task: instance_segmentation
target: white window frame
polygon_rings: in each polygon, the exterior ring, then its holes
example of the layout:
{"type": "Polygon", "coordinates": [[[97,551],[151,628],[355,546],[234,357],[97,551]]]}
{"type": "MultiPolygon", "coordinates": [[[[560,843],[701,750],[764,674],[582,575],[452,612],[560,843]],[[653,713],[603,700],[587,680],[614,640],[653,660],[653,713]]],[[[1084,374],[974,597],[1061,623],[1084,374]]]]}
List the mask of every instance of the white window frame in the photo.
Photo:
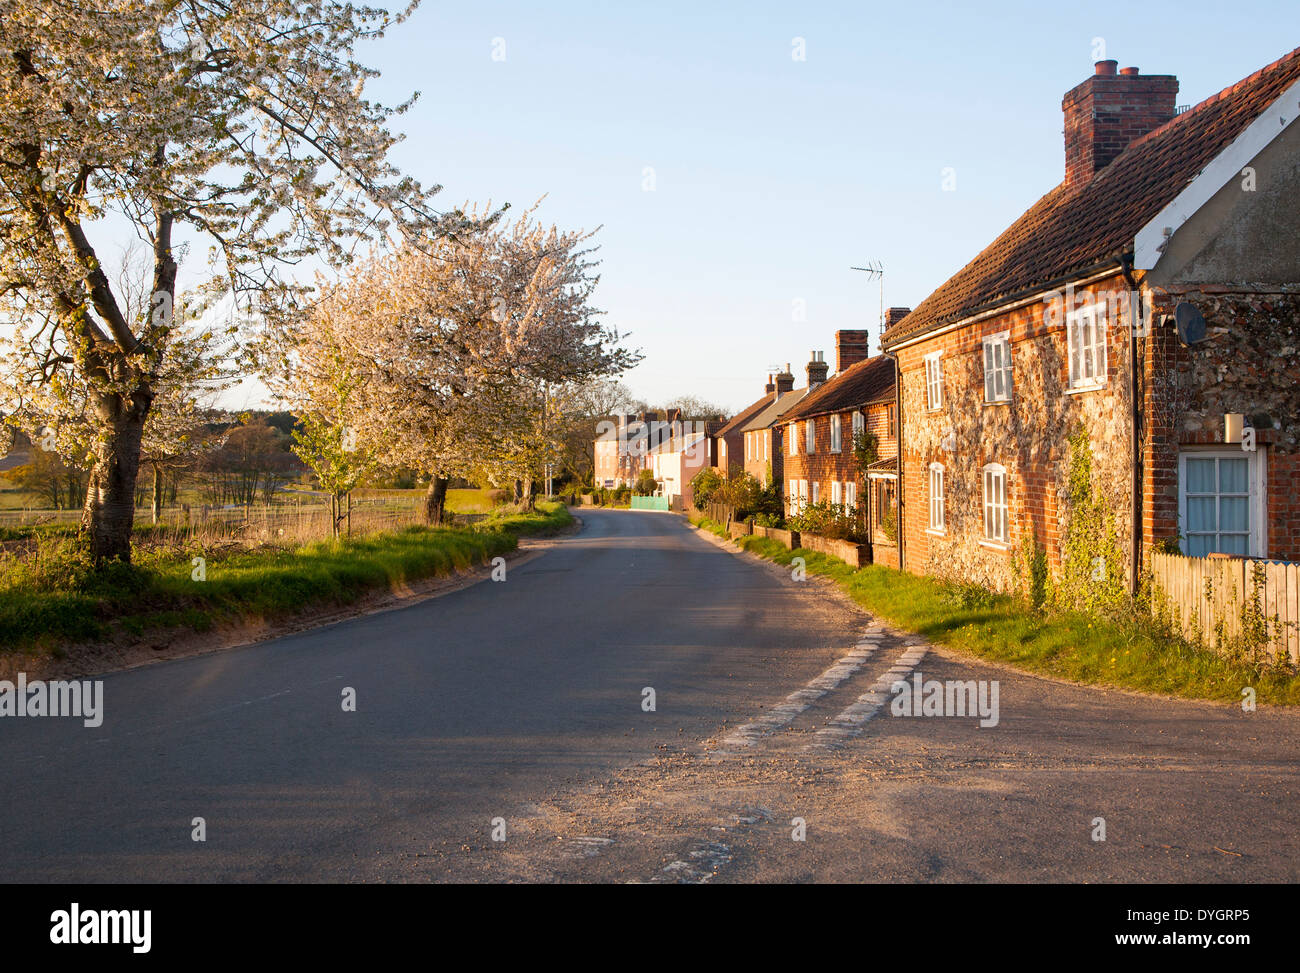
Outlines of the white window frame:
{"type": "Polygon", "coordinates": [[[998,334],[987,336],[982,341],[982,355],[984,371],[984,402],[989,403],[1001,403],[1010,402],[1012,393],[1012,354],[1009,330],[998,334]]]}
{"type": "Polygon", "coordinates": [[[788,423],[789,455],[793,456],[798,455],[798,438],[797,423],[793,422],[788,423]]]}
{"type": "Polygon", "coordinates": [[[830,453],[840,453],[842,449],[842,434],[841,430],[842,422],[840,414],[836,413],[831,415],[830,420],[830,453]]]}
{"type": "MultiPolygon", "coordinates": [[[[1249,526],[1246,557],[1267,558],[1267,471],[1266,450],[1247,451],[1236,448],[1220,448],[1202,449],[1188,448],[1180,451],[1178,459],[1178,517],[1180,550],[1185,554],[1189,553],[1188,519],[1187,510],[1188,459],[1248,459],[1248,504],[1249,526]]],[[[1217,490],[1217,463],[1216,466],[1216,497],[1223,497],[1217,490]]],[[[1215,534],[1234,533],[1215,530],[1215,534]]]]}
{"type": "Polygon", "coordinates": [[[926,387],[926,402],[928,411],[937,411],[943,407],[943,384],[942,351],[936,351],[924,356],[926,387]]]}
{"type": "Polygon", "coordinates": [[[1108,335],[1107,305],[1105,301],[1076,308],[1066,314],[1068,385],[1069,391],[1085,391],[1103,388],[1107,383],[1108,359],[1107,339],[1108,335]]]}
{"type": "Polygon", "coordinates": [[[857,506],[856,480],[850,480],[844,482],[844,503],[849,512],[855,511],[857,506]]]}
{"type": "Polygon", "coordinates": [[[814,455],[816,451],[815,446],[815,438],[816,432],[814,419],[808,419],[805,423],[805,451],[807,455],[814,455]]]}
{"type": "Polygon", "coordinates": [[[855,443],[858,436],[865,431],[865,418],[864,413],[860,410],[856,410],[852,411],[851,428],[852,436],[855,443]]]}
{"type": "Polygon", "coordinates": [[[831,504],[838,507],[843,505],[843,488],[840,481],[832,481],[831,486],[831,504]]]}
{"type": "Polygon", "coordinates": [[[763,430],[761,433],[761,439],[763,446],[763,460],[766,461],[769,459],[769,446],[771,434],[770,430],[763,430]]]}
{"type": "Polygon", "coordinates": [[[811,503],[815,504],[819,502],[819,481],[811,481],[811,495],[810,493],[811,503]]]}
{"type": "Polygon", "coordinates": [[[945,473],[943,465],[937,462],[929,464],[929,532],[940,534],[946,533],[945,502],[945,473]]]}
{"type": "Polygon", "coordinates": [[[1000,464],[986,464],[981,471],[982,499],[982,543],[1000,546],[1009,545],[1009,508],[1007,494],[1007,476],[1005,467],[1000,464]]]}

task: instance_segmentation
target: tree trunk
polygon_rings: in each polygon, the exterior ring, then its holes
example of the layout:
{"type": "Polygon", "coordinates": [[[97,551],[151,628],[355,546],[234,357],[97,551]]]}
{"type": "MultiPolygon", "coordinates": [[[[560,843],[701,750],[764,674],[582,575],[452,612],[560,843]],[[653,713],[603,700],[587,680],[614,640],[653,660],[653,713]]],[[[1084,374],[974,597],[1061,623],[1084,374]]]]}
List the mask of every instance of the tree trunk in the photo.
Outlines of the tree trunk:
{"type": "Polygon", "coordinates": [[[104,428],[94,448],[94,462],[90,473],[80,529],[88,536],[91,556],[96,566],[108,561],[130,562],[136,481],[138,477],[143,429],[153,394],[143,384],[128,401],[110,393],[98,397],[98,412],[104,428]]]}
{"type": "Polygon", "coordinates": [[[433,526],[440,526],[443,522],[447,489],[449,484],[449,478],[433,475],[426,493],[424,504],[424,516],[426,524],[433,526]]]}
{"type": "Polygon", "coordinates": [[[533,481],[531,474],[522,479],[522,503],[525,510],[534,510],[533,481]]]}
{"type": "Polygon", "coordinates": [[[162,502],[163,484],[163,475],[159,466],[156,462],[153,466],[152,522],[155,526],[159,523],[162,502]]]}

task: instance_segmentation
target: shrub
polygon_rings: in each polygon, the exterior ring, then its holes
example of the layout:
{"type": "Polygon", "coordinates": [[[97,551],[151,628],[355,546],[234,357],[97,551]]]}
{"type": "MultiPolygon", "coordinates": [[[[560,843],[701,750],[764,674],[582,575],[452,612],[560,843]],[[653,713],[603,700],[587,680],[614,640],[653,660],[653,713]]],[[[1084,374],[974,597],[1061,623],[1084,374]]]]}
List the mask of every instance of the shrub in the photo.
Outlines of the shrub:
{"type": "Polygon", "coordinates": [[[691,482],[693,494],[693,502],[696,509],[702,512],[708,504],[714,501],[716,493],[724,481],[715,467],[705,467],[698,472],[691,482]]]}
{"type": "Polygon", "coordinates": [[[887,506],[881,514],[880,522],[881,531],[891,543],[897,543],[897,515],[896,508],[892,506],[887,506]]]}
{"type": "Polygon", "coordinates": [[[634,487],[634,492],[639,496],[649,496],[653,495],[658,486],[652,470],[648,469],[644,469],[640,471],[634,487]]]}
{"type": "Polygon", "coordinates": [[[841,504],[833,504],[827,501],[820,501],[816,503],[804,503],[797,513],[786,518],[786,524],[791,529],[831,539],[852,541],[860,543],[867,540],[858,525],[857,519],[853,512],[841,504]]]}

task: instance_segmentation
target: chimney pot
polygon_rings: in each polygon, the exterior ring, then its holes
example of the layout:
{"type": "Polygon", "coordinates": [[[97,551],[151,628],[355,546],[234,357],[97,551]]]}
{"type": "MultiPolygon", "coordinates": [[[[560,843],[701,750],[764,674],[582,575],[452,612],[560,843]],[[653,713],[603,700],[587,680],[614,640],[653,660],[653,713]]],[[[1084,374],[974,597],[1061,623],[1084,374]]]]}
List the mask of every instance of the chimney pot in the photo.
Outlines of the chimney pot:
{"type": "Polygon", "coordinates": [[[807,366],[807,384],[809,388],[825,382],[828,374],[828,365],[823,361],[822,353],[814,351],[810,353],[810,360],[807,366]]]}
{"type": "Polygon", "coordinates": [[[1125,67],[1118,72],[1123,76],[1138,76],[1140,72],[1138,67],[1125,67]]]}
{"type": "Polygon", "coordinates": [[[775,391],[774,400],[791,391],[794,386],[794,376],[790,369],[788,362],[784,372],[778,373],[775,377],[775,391]]]}
{"type": "Polygon", "coordinates": [[[1113,59],[1097,61],[1094,66],[1095,75],[1102,76],[1113,76],[1117,73],[1118,61],[1113,59]]]}

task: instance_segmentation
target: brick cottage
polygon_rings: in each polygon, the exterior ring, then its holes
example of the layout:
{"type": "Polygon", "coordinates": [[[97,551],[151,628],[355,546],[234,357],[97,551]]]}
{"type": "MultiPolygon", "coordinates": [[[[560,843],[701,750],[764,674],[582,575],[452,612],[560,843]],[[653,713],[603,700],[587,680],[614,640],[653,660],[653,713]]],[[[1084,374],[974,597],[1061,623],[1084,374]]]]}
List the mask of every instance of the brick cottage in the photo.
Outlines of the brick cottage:
{"type": "MultiPolygon", "coordinates": [[[[837,367],[835,376],[812,391],[784,417],[788,447],[785,463],[785,492],[788,510],[793,512],[800,503],[828,502],[860,516],[862,528],[873,541],[875,560],[888,563],[893,550],[896,519],[897,433],[894,362],[883,356],[867,357],[868,344],[866,331],[841,331],[836,333],[837,367]],[[864,431],[875,436],[877,459],[865,473],[859,470],[853,447],[855,439],[864,431]]],[[[892,319],[901,318],[907,309],[891,309],[892,319]]]]}
{"type": "Polygon", "coordinates": [[[1088,79],[1065,95],[1065,179],[949,280],[885,332],[881,346],[899,362],[902,405],[902,560],[908,570],[959,576],[1007,588],[1015,582],[1015,553],[1041,544],[1053,571],[1061,570],[1063,537],[1069,518],[1070,439],[1081,432],[1092,453],[1092,483],[1113,518],[1125,577],[1132,583],[1153,546],[1174,544],[1193,556],[1215,552],[1300,560],[1300,101],[1300,49],[1189,110],[1176,110],[1177,79],[1101,61],[1088,79]]]}

